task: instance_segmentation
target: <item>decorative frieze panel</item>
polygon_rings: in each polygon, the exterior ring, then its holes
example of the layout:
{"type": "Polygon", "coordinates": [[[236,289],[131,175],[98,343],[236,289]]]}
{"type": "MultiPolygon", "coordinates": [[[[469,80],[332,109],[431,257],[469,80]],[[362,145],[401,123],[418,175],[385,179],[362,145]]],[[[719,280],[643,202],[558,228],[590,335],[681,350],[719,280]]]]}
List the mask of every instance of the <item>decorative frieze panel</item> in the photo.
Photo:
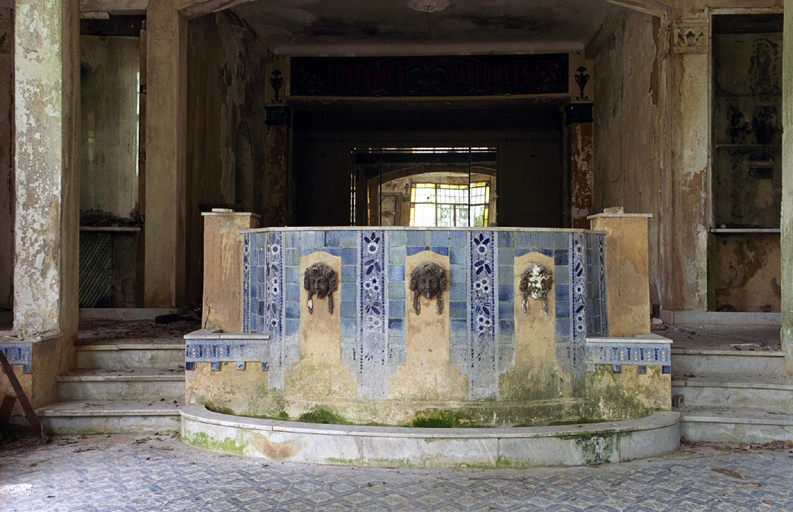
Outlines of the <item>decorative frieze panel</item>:
{"type": "Polygon", "coordinates": [[[704,54],[709,52],[709,25],[707,20],[702,20],[698,19],[688,20],[678,20],[674,25],[672,32],[672,45],[674,53],[704,54]]]}
{"type": "Polygon", "coordinates": [[[235,362],[237,370],[245,370],[245,362],[256,362],[261,363],[261,371],[269,371],[269,336],[260,334],[243,334],[219,333],[205,330],[201,330],[186,335],[185,370],[190,371],[195,370],[195,362],[211,362],[211,371],[219,371],[221,362],[235,362]]]}
{"type": "Polygon", "coordinates": [[[595,371],[595,365],[603,364],[612,366],[614,373],[620,373],[622,365],[635,365],[641,368],[648,366],[662,366],[662,373],[667,374],[671,372],[671,340],[656,335],[647,335],[637,339],[613,338],[588,338],[586,344],[586,359],[588,372],[595,371]]]}

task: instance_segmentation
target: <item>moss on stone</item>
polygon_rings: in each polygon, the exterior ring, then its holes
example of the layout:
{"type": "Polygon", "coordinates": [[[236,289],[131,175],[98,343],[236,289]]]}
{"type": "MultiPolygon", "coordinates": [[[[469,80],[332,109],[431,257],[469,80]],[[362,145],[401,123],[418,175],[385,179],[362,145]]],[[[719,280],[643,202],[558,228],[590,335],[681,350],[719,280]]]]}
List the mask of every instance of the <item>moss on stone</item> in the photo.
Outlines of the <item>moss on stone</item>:
{"type": "Polygon", "coordinates": [[[321,408],[317,408],[309,412],[300,415],[298,420],[304,422],[320,424],[327,424],[350,425],[355,424],[327,409],[321,408]]]}
{"type": "Polygon", "coordinates": [[[456,428],[475,427],[479,426],[474,423],[468,416],[463,413],[456,411],[441,410],[435,409],[420,412],[412,419],[410,426],[420,428],[456,428]]]}
{"type": "Polygon", "coordinates": [[[182,436],[183,441],[193,446],[205,449],[243,455],[244,451],[244,446],[240,445],[233,439],[227,438],[221,441],[212,438],[205,433],[201,432],[192,432],[182,436]]]}

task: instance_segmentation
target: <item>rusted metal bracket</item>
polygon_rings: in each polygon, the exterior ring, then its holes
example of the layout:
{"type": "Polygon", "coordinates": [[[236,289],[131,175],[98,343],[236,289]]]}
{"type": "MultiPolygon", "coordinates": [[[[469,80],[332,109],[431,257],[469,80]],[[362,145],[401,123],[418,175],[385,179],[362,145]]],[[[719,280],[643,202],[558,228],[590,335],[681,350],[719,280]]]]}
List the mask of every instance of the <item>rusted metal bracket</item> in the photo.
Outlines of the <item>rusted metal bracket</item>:
{"type": "Polygon", "coordinates": [[[10,417],[15,401],[18,400],[34,433],[40,435],[42,442],[47,443],[47,437],[44,427],[39,420],[13,370],[12,366],[8,361],[3,351],[0,351],[0,363],[12,386],[16,395],[9,395],[4,397],[0,409],[0,423],[6,423],[10,417]]]}

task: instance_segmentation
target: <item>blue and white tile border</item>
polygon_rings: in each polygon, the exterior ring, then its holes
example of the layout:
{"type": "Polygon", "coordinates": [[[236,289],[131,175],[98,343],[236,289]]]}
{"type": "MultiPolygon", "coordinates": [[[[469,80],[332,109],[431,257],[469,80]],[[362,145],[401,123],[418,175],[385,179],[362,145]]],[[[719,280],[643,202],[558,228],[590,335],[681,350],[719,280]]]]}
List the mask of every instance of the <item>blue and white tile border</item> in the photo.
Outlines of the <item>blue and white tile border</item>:
{"type": "Polygon", "coordinates": [[[245,370],[245,362],[256,362],[261,364],[261,370],[266,371],[270,370],[269,357],[269,336],[264,334],[219,333],[215,331],[202,329],[185,335],[186,348],[185,353],[185,370],[190,371],[195,370],[195,362],[210,362],[212,371],[219,371],[221,362],[235,362],[237,370],[245,370]]]}
{"type": "Polygon", "coordinates": [[[28,374],[32,373],[32,343],[8,343],[2,342],[0,345],[0,349],[4,354],[10,365],[23,365],[23,374],[28,374]]]}
{"type": "Polygon", "coordinates": [[[358,391],[359,398],[376,399],[387,399],[388,334],[387,330],[388,314],[386,300],[386,281],[384,276],[387,265],[385,235],[384,231],[364,231],[359,234],[358,297],[358,330],[357,351],[357,355],[358,391]]]}
{"type": "Polygon", "coordinates": [[[640,367],[653,366],[661,366],[664,374],[671,374],[671,348],[672,340],[653,334],[646,334],[627,338],[594,337],[586,339],[586,356],[587,370],[591,372],[595,371],[595,365],[600,364],[611,365],[613,373],[620,373],[623,365],[635,365],[640,367]]]}

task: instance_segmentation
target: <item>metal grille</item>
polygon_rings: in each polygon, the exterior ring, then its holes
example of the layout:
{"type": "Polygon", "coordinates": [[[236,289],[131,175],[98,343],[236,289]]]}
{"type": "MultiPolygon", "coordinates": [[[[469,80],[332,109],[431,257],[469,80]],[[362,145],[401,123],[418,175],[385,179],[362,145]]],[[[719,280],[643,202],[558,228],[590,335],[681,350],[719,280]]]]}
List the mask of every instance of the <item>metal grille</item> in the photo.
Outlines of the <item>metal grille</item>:
{"type": "Polygon", "coordinates": [[[108,233],[100,233],[82,232],[80,236],[79,289],[79,308],[98,308],[111,306],[112,286],[112,235],[108,233]]]}

